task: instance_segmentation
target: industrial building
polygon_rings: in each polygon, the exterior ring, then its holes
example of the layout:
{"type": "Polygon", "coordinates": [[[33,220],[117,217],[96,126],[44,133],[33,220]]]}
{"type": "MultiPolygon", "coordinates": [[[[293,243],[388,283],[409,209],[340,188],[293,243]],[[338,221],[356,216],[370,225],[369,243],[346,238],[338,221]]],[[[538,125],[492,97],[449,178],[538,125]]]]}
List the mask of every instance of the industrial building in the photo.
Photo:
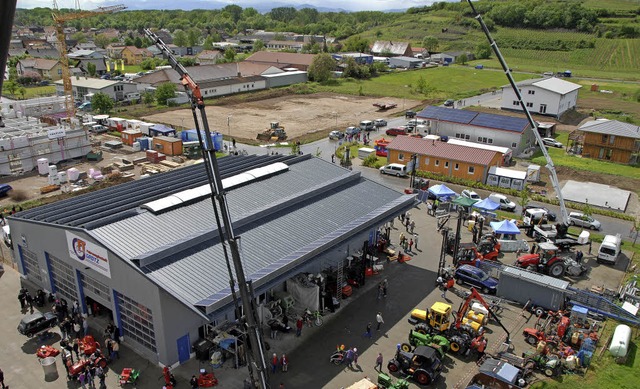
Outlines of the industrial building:
{"type": "MultiPolygon", "coordinates": [[[[13,239],[14,258],[26,282],[70,301],[79,300],[83,312],[88,312],[88,302],[96,302],[116,324],[125,343],[154,362],[169,365],[186,362],[191,356],[191,349],[209,328],[235,321],[228,273],[214,218],[206,171],[202,163],[190,166],[17,213],[8,219],[13,239]]],[[[357,173],[311,156],[254,156],[221,157],[219,164],[235,232],[242,239],[240,248],[246,276],[250,280],[259,304],[269,302],[270,291],[283,292],[285,281],[302,272],[317,273],[331,266],[335,267],[363,246],[363,242],[374,242],[379,226],[415,205],[415,196],[403,194],[363,178],[357,173]]],[[[96,320],[89,316],[90,326],[96,320]]]]}
{"type": "MultiPolygon", "coordinates": [[[[520,93],[525,104],[530,113],[552,116],[558,118],[565,112],[576,107],[578,95],[578,90],[583,86],[555,77],[546,77],[548,78],[524,80],[517,83],[520,93]]],[[[523,111],[519,101],[516,97],[515,93],[510,85],[506,85],[502,87],[502,101],[501,108],[505,110],[523,111]]]]}
{"type": "Polygon", "coordinates": [[[527,119],[517,117],[476,112],[474,111],[432,106],[428,106],[417,114],[418,118],[427,120],[427,126],[430,134],[449,137],[484,144],[510,148],[516,157],[526,149],[535,146],[534,134],[530,131],[531,127],[527,119]]]}
{"type": "MultiPolygon", "coordinates": [[[[93,78],[76,77],[71,80],[73,88],[73,96],[76,101],[90,101],[92,96],[97,93],[103,93],[109,96],[115,101],[119,101],[124,100],[127,94],[137,92],[137,85],[133,83],[120,81],[116,81],[93,78]]],[[[62,79],[55,82],[56,92],[59,96],[64,94],[64,88],[62,79]]]]}

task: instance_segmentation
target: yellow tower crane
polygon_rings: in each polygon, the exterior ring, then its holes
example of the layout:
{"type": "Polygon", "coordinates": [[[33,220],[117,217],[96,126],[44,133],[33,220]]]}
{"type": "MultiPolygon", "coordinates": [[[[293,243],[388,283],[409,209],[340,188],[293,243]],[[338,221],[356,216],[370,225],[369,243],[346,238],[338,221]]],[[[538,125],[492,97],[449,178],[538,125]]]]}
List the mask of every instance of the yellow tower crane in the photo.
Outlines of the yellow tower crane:
{"type": "Polygon", "coordinates": [[[79,8],[79,0],[75,2],[77,12],[61,14],[56,0],[53,0],[53,7],[52,16],[55,23],[57,37],[60,54],[60,58],[66,110],[69,121],[75,116],[75,106],[68,59],[65,39],[64,24],[69,21],[74,20],[91,17],[102,14],[108,14],[126,9],[125,5],[118,5],[103,7],[87,11],[81,11],[79,8]]]}

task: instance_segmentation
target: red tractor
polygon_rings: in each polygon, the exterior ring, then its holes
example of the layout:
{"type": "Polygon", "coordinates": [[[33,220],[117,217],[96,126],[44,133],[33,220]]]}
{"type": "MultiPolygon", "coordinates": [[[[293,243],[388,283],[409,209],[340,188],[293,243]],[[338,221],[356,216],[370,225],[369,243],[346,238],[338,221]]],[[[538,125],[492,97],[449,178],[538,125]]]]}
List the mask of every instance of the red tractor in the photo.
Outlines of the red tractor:
{"type": "Polygon", "coordinates": [[[514,265],[528,270],[543,273],[555,277],[562,277],[565,273],[570,276],[582,276],[587,270],[586,266],[579,261],[566,257],[558,257],[559,248],[552,243],[546,242],[542,242],[538,244],[534,253],[526,254],[518,257],[514,265]]]}
{"type": "Polygon", "coordinates": [[[459,245],[457,258],[455,259],[454,264],[457,267],[466,264],[475,265],[475,261],[477,260],[498,261],[498,257],[500,252],[500,244],[492,234],[488,234],[483,236],[478,244],[470,243],[462,243],[459,245]]]}

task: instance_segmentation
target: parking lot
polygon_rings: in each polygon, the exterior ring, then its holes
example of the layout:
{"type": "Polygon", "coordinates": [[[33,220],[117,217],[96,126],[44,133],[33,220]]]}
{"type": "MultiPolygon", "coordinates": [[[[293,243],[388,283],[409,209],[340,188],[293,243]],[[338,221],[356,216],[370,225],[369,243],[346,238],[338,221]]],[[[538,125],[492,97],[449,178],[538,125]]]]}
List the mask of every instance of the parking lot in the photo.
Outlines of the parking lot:
{"type": "MultiPolygon", "coordinates": [[[[287,388],[336,388],[347,387],[366,375],[374,380],[377,374],[374,370],[375,358],[379,352],[383,354],[385,373],[387,361],[394,355],[397,344],[405,342],[412,326],[407,321],[412,308],[426,309],[437,301],[449,302],[455,311],[463,299],[450,292],[444,301],[435,287],[436,273],[442,236],[435,230],[435,219],[426,215],[426,208],[421,206],[411,211],[420,240],[409,261],[404,263],[390,262],[380,274],[369,278],[363,287],[356,289],[353,296],[343,301],[336,313],[326,315],[322,327],[304,328],[300,339],[290,332],[274,340],[268,339],[271,349],[267,352],[286,353],[291,361],[288,373],[278,372],[270,377],[273,389],[283,382],[287,388]],[[341,344],[359,349],[358,363],[353,369],[329,364],[329,355],[341,344]],[[385,278],[389,281],[389,296],[380,300],[376,299],[377,284],[385,278]],[[385,322],[380,331],[375,331],[375,316],[378,311],[382,313],[385,322]],[[363,336],[368,322],[373,322],[374,330],[372,340],[363,336]]],[[[28,339],[18,334],[16,327],[22,316],[16,296],[21,281],[14,270],[6,265],[7,271],[0,280],[0,303],[6,309],[0,320],[3,335],[1,341],[0,365],[5,373],[5,382],[13,388],[69,388],[78,387],[77,383],[67,383],[59,358],[57,365],[59,379],[45,383],[43,371],[34,354],[39,344],[37,338],[28,339]]],[[[117,375],[125,366],[140,369],[142,373],[138,388],[161,388],[161,369],[153,362],[141,358],[127,348],[125,339],[122,354],[123,358],[112,363],[107,378],[107,387],[117,387],[117,375]]],[[[191,376],[203,368],[214,371],[220,381],[219,388],[240,388],[247,374],[245,368],[235,370],[228,361],[220,369],[213,369],[207,364],[193,359],[174,370],[180,386],[186,387],[191,376]]],[[[443,376],[436,384],[437,388],[463,387],[475,368],[474,355],[465,357],[447,356],[443,376]]],[[[523,341],[522,328],[534,325],[535,317],[523,316],[519,306],[506,306],[501,321],[509,329],[516,355],[532,348],[523,341]]],[[[587,277],[576,282],[581,287],[604,286],[615,289],[622,275],[623,260],[617,267],[595,265],[587,277]]],[[[491,321],[487,327],[489,353],[495,351],[505,339],[504,331],[491,321]]],[[[397,243],[399,233],[403,231],[397,219],[391,234],[392,242],[397,243]]],[[[507,264],[515,261],[515,254],[508,254],[500,259],[507,264]]],[[[462,233],[462,243],[471,241],[470,234],[465,228],[462,233]]],[[[57,335],[46,342],[56,345],[61,338],[57,335]]],[[[98,334],[102,332],[97,323],[92,333],[98,334]]],[[[593,266],[592,256],[587,255],[588,264],[593,266]]],[[[401,179],[391,178],[401,185],[406,182],[401,179]]],[[[455,227],[454,221],[450,221],[450,226],[455,227]]]]}

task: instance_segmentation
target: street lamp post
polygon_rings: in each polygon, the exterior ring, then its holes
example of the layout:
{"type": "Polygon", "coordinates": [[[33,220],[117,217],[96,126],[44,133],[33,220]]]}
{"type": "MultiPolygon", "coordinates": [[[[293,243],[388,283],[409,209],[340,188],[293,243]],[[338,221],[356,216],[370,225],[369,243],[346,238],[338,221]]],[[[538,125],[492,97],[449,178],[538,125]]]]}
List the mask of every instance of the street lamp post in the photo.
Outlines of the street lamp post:
{"type": "Polygon", "coordinates": [[[227,118],[228,134],[229,140],[229,144],[228,149],[230,155],[231,153],[232,143],[230,127],[230,120],[232,116],[230,114],[227,118]]]}

